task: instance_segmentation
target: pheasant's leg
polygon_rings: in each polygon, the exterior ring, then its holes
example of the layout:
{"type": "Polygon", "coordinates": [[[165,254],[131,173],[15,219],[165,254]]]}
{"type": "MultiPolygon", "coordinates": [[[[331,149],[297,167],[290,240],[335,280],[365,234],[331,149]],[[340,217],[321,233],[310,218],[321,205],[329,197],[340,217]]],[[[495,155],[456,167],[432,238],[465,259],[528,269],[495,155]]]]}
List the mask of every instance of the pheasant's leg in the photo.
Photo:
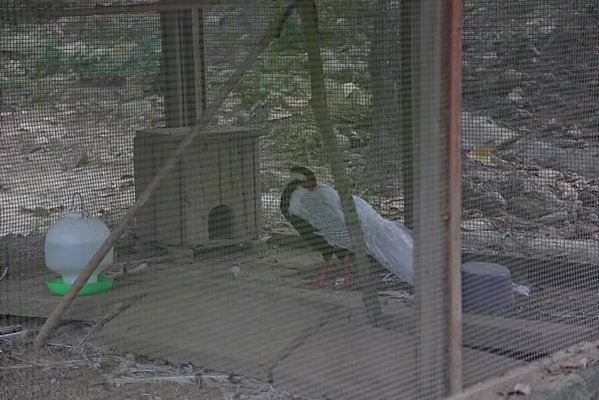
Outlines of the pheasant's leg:
{"type": "Polygon", "coordinates": [[[324,284],[326,280],[326,274],[330,271],[333,261],[334,263],[334,258],[330,258],[332,259],[326,261],[324,265],[321,267],[318,278],[311,280],[310,280],[306,283],[319,286],[325,285],[324,284]]]}
{"type": "Polygon", "coordinates": [[[344,287],[349,287],[350,275],[349,269],[350,265],[350,258],[349,256],[345,256],[344,261],[344,287]]]}
{"type": "Polygon", "coordinates": [[[347,288],[349,288],[349,280],[350,276],[349,271],[349,263],[350,259],[349,256],[345,256],[343,264],[344,264],[344,271],[343,282],[335,282],[334,287],[338,289],[347,288]]]}

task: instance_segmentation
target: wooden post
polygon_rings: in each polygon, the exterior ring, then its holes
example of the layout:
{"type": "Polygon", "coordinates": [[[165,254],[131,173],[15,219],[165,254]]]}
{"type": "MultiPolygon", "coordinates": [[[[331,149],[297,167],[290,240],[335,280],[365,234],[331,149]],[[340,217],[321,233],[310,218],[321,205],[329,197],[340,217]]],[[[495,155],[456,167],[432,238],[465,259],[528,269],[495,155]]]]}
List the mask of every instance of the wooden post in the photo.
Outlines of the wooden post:
{"type": "Polygon", "coordinates": [[[449,378],[456,379],[456,373],[449,370],[453,367],[460,367],[460,363],[461,339],[454,318],[461,313],[458,307],[454,307],[460,285],[456,278],[459,271],[459,255],[455,258],[455,249],[452,242],[459,233],[456,197],[455,177],[448,175],[450,157],[454,174],[456,169],[455,145],[448,146],[449,142],[458,138],[453,118],[448,124],[447,97],[447,3],[434,0],[422,0],[414,4],[413,58],[412,69],[412,104],[415,158],[414,183],[414,222],[415,298],[417,327],[416,344],[419,399],[434,399],[446,397],[452,388],[460,387],[459,380],[451,383],[449,378]],[[453,152],[448,158],[448,150],[453,152]]]}
{"type": "Polygon", "coordinates": [[[462,68],[462,32],[463,0],[449,0],[447,14],[448,39],[447,52],[447,111],[448,199],[448,236],[447,240],[448,258],[447,270],[448,304],[449,390],[451,395],[459,393],[463,390],[463,377],[462,354],[463,347],[462,332],[462,301],[461,278],[461,229],[462,211],[461,128],[462,68]]]}
{"type": "MultiPolygon", "coordinates": [[[[207,88],[203,6],[206,2],[192,5],[182,1],[160,2],[161,48],[161,85],[164,96],[166,123],[167,127],[177,127],[190,126],[203,117],[206,109],[207,88]]],[[[183,211],[178,189],[181,178],[180,168],[176,168],[169,178],[165,180],[157,194],[141,208],[137,218],[136,231],[138,238],[138,252],[151,255],[155,250],[155,242],[170,245],[181,245],[184,239],[180,222],[183,211]]],[[[162,146],[157,146],[151,137],[142,138],[137,133],[135,141],[135,153],[136,197],[140,195],[155,174],[157,165],[161,165],[170,156],[177,143],[166,143],[162,146]],[[147,145],[139,148],[140,143],[147,145]],[[143,162],[149,160],[155,164],[143,162]]]]}
{"type": "Polygon", "coordinates": [[[170,4],[166,2],[161,4],[161,11],[160,15],[162,39],[162,51],[161,66],[162,88],[165,100],[166,123],[168,127],[176,127],[193,125],[197,120],[201,119],[206,107],[207,90],[206,79],[206,63],[204,37],[204,17],[202,8],[170,4]]]}

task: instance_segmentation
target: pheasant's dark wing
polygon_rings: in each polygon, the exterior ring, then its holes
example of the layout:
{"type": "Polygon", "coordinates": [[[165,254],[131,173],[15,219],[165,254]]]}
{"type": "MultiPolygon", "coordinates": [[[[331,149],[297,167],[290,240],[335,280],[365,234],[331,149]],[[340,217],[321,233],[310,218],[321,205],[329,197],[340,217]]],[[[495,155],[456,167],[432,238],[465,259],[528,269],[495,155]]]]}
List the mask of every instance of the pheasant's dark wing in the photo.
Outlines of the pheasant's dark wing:
{"type": "Polygon", "coordinates": [[[322,253],[325,259],[329,259],[333,253],[336,253],[339,249],[329,243],[323,235],[311,224],[306,220],[298,216],[291,214],[289,210],[290,202],[294,192],[298,188],[297,184],[290,183],[286,186],[281,196],[280,208],[283,215],[300,235],[305,242],[311,246],[314,250],[322,253]]]}

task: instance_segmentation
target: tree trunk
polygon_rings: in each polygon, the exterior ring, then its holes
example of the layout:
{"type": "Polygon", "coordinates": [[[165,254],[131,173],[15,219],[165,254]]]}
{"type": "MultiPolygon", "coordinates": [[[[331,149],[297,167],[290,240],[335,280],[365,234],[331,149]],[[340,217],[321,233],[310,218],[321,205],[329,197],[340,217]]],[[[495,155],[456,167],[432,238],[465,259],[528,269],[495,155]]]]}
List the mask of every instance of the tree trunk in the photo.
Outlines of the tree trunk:
{"type": "Polygon", "coordinates": [[[360,286],[362,291],[363,301],[371,323],[377,326],[381,321],[381,307],[376,288],[375,275],[372,270],[356,209],[352,196],[350,182],[346,174],[346,167],[336,140],[328,108],[320,46],[318,24],[318,11],[314,0],[299,0],[299,8],[306,49],[308,54],[307,68],[310,75],[311,91],[311,106],[321,133],[325,153],[330,165],[336,188],[339,193],[343,212],[353,245],[353,249],[358,269],[360,286]]]}

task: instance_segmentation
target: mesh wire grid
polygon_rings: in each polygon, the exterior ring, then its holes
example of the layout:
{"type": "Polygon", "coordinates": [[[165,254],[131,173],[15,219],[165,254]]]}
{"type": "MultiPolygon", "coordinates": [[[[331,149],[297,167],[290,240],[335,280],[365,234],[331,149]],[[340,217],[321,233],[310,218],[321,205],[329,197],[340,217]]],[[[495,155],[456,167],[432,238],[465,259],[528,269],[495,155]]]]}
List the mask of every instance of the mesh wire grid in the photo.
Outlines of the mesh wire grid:
{"type": "MultiPolygon", "coordinates": [[[[449,375],[444,359],[447,333],[439,328],[447,318],[443,274],[417,276],[430,295],[428,320],[422,318],[417,289],[391,273],[374,253],[365,274],[350,256],[350,289],[335,290],[344,281],[344,251],[334,248],[338,256],[322,286],[305,284],[320,277],[324,248],[307,244],[281,212],[281,196],[290,178],[289,167],[308,166],[319,182],[338,188],[340,169],[349,176],[350,192],[365,200],[394,227],[400,222],[413,229],[416,262],[443,263],[447,254],[432,249],[445,238],[420,188],[440,177],[434,163],[416,155],[445,163],[444,123],[437,121],[438,134],[406,135],[418,120],[406,112],[408,103],[444,86],[409,75],[409,37],[426,49],[423,65],[444,57],[422,32],[445,27],[420,27],[397,1],[319,1],[320,52],[328,113],[315,101],[300,11],[292,10],[280,34],[248,69],[211,120],[208,132],[189,146],[117,244],[115,263],[100,273],[115,280],[107,294],[77,298],[51,342],[52,353],[37,355],[17,346],[3,353],[2,364],[9,371],[0,386],[8,398],[90,398],[148,396],[236,395],[242,398],[439,398],[443,393],[423,383],[445,381],[449,375]],[[367,287],[375,287],[385,321],[383,328],[370,325],[361,297],[367,287]],[[82,383],[53,385],[75,380],[66,373],[71,365],[79,365],[81,380],[100,379],[110,384],[86,390],[82,383]],[[321,137],[323,113],[329,119],[338,148],[333,155],[321,137]],[[436,355],[421,348],[430,343],[442,350],[436,355]]],[[[0,135],[1,169],[0,263],[9,269],[1,284],[0,308],[6,325],[40,326],[58,301],[46,288],[46,280],[59,275],[45,267],[44,242],[49,229],[71,208],[73,193],[81,193],[84,210],[114,229],[190,129],[222,92],[284,7],[283,3],[254,1],[179,10],[144,2],[81,3],[2,2],[0,135]]],[[[589,338],[596,328],[595,258],[597,253],[596,112],[596,8],[588,2],[562,3],[547,0],[527,3],[464,2],[463,212],[463,261],[493,263],[491,275],[465,274],[474,280],[464,316],[464,381],[467,386],[589,338]]],[[[376,245],[377,217],[362,217],[363,233],[376,245]]],[[[434,195],[443,198],[448,190],[441,183],[434,195]]],[[[337,215],[342,206],[336,202],[326,215],[337,215]]],[[[420,113],[434,112],[432,103],[420,113]]]]}

